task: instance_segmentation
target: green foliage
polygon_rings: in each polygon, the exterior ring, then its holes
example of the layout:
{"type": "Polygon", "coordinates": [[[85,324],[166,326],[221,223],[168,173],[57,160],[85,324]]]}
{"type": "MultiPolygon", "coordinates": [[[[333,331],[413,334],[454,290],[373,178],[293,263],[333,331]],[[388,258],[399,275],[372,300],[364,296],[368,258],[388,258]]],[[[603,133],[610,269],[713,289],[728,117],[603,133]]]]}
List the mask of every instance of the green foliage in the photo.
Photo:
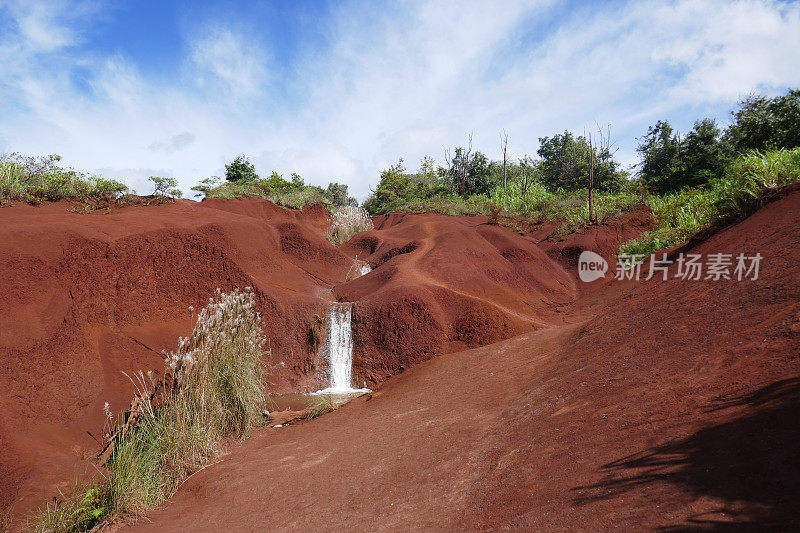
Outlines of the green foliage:
{"type": "MultiPolygon", "coordinates": [[[[503,208],[503,214],[507,217],[519,217],[538,218],[563,221],[557,233],[566,234],[575,231],[589,223],[588,189],[570,191],[560,190],[554,191],[538,183],[528,187],[523,194],[521,182],[511,182],[505,191],[501,186],[496,187],[491,196],[492,200],[503,208]]],[[[628,189],[615,192],[605,192],[595,193],[594,198],[595,215],[598,222],[604,222],[614,217],[628,212],[641,201],[638,195],[628,189]]]]}
{"type": "Polygon", "coordinates": [[[780,149],[790,149],[800,146],[800,89],[791,89],[784,95],[772,98],[756,95],[751,95],[740,101],[738,109],[732,112],[733,123],[726,132],[725,137],[735,151],[742,153],[751,150],[766,151],[780,149]]]}
{"type": "MultiPolygon", "coordinates": [[[[454,177],[467,162],[466,151],[457,148],[449,169],[434,169],[433,159],[425,159],[417,173],[407,173],[402,161],[381,172],[380,182],[364,205],[370,214],[384,214],[392,211],[433,212],[450,215],[485,214],[494,222],[502,223],[502,217],[542,217],[548,219],[563,219],[562,231],[574,230],[588,223],[588,192],[585,187],[588,183],[588,142],[582,149],[583,138],[575,139],[569,132],[555,139],[575,156],[572,162],[576,167],[569,188],[553,187],[560,180],[552,179],[547,185],[543,176],[549,171],[556,172],[556,159],[562,156],[550,152],[548,147],[544,152],[546,159],[536,160],[528,156],[506,163],[507,185],[503,186],[502,162],[489,161],[479,152],[469,158],[474,170],[474,180],[467,169],[467,186],[462,190],[482,190],[479,194],[462,195],[454,177]]],[[[595,148],[596,174],[607,190],[602,187],[594,196],[599,221],[630,210],[638,201],[638,195],[619,189],[627,181],[608,151],[595,148]]]]}
{"type": "Polygon", "coordinates": [[[177,187],[177,180],[173,177],[166,177],[150,176],[148,180],[154,183],[154,195],[159,196],[165,196],[178,197],[182,196],[182,192],[177,187]]]}
{"type": "Polygon", "coordinates": [[[640,173],[641,178],[654,190],[662,189],[667,190],[674,189],[673,178],[678,170],[678,160],[680,148],[677,135],[673,135],[673,130],[668,121],[658,120],[654,126],[650,126],[645,136],[641,138],[637,150],[642,158],[640,173]]]}
{"type": "Polygon", "coordinates": [[[226,171],[226,180],[232,182],[249,182],[259,179],[258,175],[255,172],[254,166],[245,155],[240,155],[233,160],[235,161],[225,165],[226,171]]]}
{"type": "Polygon", "coordinates": [[[727,168],[722,176],[696,188],[687,188],[660,196],[652,196],[649,201],[656,223],[654,228],[637,239],[624,244],[619,253],[648,255],[656,251],[673,247],[748,213],[759,205],[772,191],[780,187],[800,180],[800,147],[792,150],[779,150],[763,153],[754,152],[739,157],[727,168]]]}
{"type": "Polygon", "coordinates": [[[405,209],[414,210],[412,205],[418,205],[434,198],[440,198],[455,194],[448,183],[434,168],[432,159],[424,159],[417,173],[407,173],[401,158],[398,163],[381,172],[378,186],[363,206],[371,215],[382,214],[397,210],[405,209]]]}
{"type": "Polygon", "coordinates": [[[0,205],[5,205],[17,200],[36,204],[46,201],[72,200],[85,201],[91,200],[109,203],[118,199],[120,195],[128,190],[126,186],[118,181],[92,176],[70,169],[61,167],[57,164],[62,158],[56,154],[43,157],[28,157],[15,153],[7,156],[0,156],[0,205]]]}
{"type": "Polygon", "coordinates": [[[540,146],[537,152],[541,159],[538,168],[539,179],[542,184],[552,189],[576,190],[588,187],[588,181],[591,152],[594,151],[594,185],[596,190],[601,192],[614,191],[619,189],[625,177],[624,173],[619,170],[619,165],[614,159],[608,147],[590,147],[586,138],[582,136],[574,137],[572,133],[566,131],[562,134],[557,134],[551,137],[543,137],[539,139],[540,146]]]}
{"type": "Polygon", "coordinates": [[[206,198],[219,198],[232,199],[250,196],[262,197],[278,205],[291,208],[301,208],[306,205],[315,204],[329,204],[335,206],[351,205],[356,206],[357,200],[347,195],[348,189],[347,185],[336,183],[330,183],[326,189],[313,185],[306,185],[301,176],[296,173],[292,173],[289,180],[285,179],[282,175],[274,171],[266,178],[259,178],[252,164],[242,156],[225,168],[229,170],[233,164],[238,167],[247,166],[246,178],[231,179],[230,171],[224,183],[218,177],[206,178],[197,185],[191,188],[199,196],[206,198]]]}
{"type": "Polygon", "coordinates": [[[641,139],[637,150],[642,158],[640,176],[651,192],[662,193],[678,190],[683,187],[696,187],[721,175],[728,160],[728,147],[721,139],[720,131],[713,119],[703,119],[695,123],[692,130],[683,140],[678,136],[667,121],[659,121],[648,129],[647,134],[641,139]]]}
{"type": "Polygon", "coordinates": [[[356,198],[348,195],[348,185],[331,182],[328,186],[324,194],[333,206],[349,206],[356,207],[358,204],[356,198]]]}
{"type": "Polygon", "coordinates": [[[473,153],[462,147],[457,147],[447,169],[439,168],[437,172],[446,182],[454,192],[463,197],[485,194],[489,191],[492,185],[492,171],[490,162],[486,156],[480,152],[473,153]]]}
{"type": "Polygon", "coordinates": [[[34,518],[35,526],[34,531],[45,533],[68,533],[88,531],[97,526],[110,509],[112,505],[112,495],[108,485],[102,484],[87,488],[77,488],[73,491],[73,495],[56,502],[48,503],[45,508],[40,510],[34,518]]]}
{"type": "Polygon", "coordinates": [[[708,182],[714,178],[721,176],[728,161],[727,148],[720,138],[720,131],[714,119],[703,119],[695,122],[693,129],[688,133],[682,144],[682,174],[680,181],[685,185],[695,187],[708,182]]]}

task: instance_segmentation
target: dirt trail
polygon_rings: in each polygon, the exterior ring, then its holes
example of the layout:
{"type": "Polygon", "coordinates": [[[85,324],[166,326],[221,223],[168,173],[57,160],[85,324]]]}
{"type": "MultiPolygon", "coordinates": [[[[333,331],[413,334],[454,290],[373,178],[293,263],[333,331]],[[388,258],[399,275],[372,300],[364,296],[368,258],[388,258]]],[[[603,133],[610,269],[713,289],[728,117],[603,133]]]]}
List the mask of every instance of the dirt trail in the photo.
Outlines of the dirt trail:
{"type": "Polygon", "coordinates": [[[380,390],[316,421],[278,429],[262,429],[218,463],[190,478],[172,500],[133,527],[138,531],[225,531],[502,530],[722,530],[761,529],[790,530],[800,528],[796,505],[800,496],[800,427],[796,422],[800,398],[800,195],[797,189],[737,225],[721,232],[694,250],[698,253],[760,253],[763,257],[758,281],[679,281],[620,282],[603,285],[604,291],[588,291],[575,312],[558,324],[477,349],[438,356],[386,381],[380,390]]]}

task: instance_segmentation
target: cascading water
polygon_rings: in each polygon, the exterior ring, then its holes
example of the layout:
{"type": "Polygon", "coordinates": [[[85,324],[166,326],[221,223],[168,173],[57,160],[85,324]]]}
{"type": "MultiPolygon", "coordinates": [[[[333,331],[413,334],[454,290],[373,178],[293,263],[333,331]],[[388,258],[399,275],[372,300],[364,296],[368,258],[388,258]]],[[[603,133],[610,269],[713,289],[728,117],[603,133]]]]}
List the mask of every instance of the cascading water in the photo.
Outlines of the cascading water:
{"type": "MultiPolygon", "coordinates": [[[[351,395],[355,393],[369,392],[369,389],[356,389],[352,387],[352,370],[353,354],[352,327],[351,323],[353,302],[330,302],[327,317],[327,338],[322,348],[323,354],[327,354],[329,383],[328,387],[313,394],[351,395]]],[[[372,271],[370,266],[367,262],[356,260],[354,266],[359,275],[363,275],[372,271]]]]}
{"type": "Polygon", "coordinates": [[[352,359],[353,355],[351,322],[352,310],[352,303],[331,303],[328,313],[327,341],[330,381],[329,392],[347,392],[352,391],[352,359]]]}
{"type": "Polygon", "coordinates": [[[368,262],[363,262],[363,263],[360,267],[359,274],[362,276],[372,271],[371,267],[368,262]]]}

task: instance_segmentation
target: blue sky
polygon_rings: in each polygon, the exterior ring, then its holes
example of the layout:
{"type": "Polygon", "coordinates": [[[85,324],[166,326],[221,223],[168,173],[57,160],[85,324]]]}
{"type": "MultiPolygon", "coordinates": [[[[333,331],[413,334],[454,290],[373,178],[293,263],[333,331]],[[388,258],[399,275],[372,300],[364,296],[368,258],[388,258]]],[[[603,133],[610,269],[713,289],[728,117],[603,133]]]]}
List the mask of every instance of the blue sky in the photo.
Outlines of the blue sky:
{"type": "Polygon", "coordinates": [[[464,143],[472,131],[475,147],[497,158],[501,131],[507,130],[513,157],[536,153],[539,137],[567,130],[578,132],[610,125],[618,159],[629,165],[636,163],[636,141],[656,119],[668,119],[681,131],[689,130],[694,120],[708,115],[725,123],[738,98],[752,91],[775,95],[800,85],[800,4],[767,1],[589,2],[519,1],[490,2],[452,1],[359,2],[245,1],[211,2],[165,1],[0,0],[0,152],[16,151],[32,155],[60,153],[69,166],[123,180],[141,193],[149,193],[148,175],[174,175],[185,192],[203,178],[224,173],[224,164],[242,152],[250,157],[261,174],[299,172],[307,181],[323,185],[333,180],[345,182],[363,200],[381,170],[402,157],[412,169],[426,155],[442,161],[445,149],[464,143]]]}

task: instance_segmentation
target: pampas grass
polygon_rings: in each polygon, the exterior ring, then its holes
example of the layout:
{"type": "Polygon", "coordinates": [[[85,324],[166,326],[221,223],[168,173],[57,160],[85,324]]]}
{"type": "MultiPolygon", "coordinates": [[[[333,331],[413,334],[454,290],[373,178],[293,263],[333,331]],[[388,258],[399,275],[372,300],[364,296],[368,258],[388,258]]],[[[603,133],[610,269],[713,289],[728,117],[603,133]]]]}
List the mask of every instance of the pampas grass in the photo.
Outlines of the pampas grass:
{"type": "Polygon", "coordinates": [[[224,294],[219,289],[199,315],[195,328],[189,337],[179,339],[177,351],[165,355],[166,386],[162,401],[147,392],[156,386],[152,374],[138,373],[131,378],[142,401],[139,417],[132,429],[119,440],[106,466],[107,470],[97,484],[41,511],[35,529],[39,531],[81,531],[95,526],[102,518],[117,515],[135,515],[169,498],[186,478],[204,467],[221,453],[223,440],[230,438],[243,439],[251,427],[260,423],[264,404],[262,356],[266,340],[261,329],[261,317],[255,307],[255,297],[250,287],[224,294]]]}
{"type": "Polygon", "coordinates": [[[332,213],[332,221],[326,238],[337,247],[342,245],[359,232],[372,230],[374,227],[370,216],[365,209],[359,207],[347,206],[343,206],[335,209],[332,213]]]}

